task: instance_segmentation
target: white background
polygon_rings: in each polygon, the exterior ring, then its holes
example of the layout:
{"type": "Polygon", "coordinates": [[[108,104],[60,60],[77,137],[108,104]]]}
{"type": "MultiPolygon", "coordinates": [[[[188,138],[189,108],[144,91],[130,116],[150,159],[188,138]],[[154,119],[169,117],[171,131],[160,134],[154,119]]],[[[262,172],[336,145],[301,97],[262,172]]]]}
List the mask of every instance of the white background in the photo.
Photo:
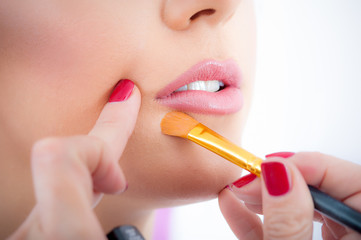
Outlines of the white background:
{"type": "MultiPolygon", "coordinates": [[[[259,14],[259,34],[258,71],[252,108],[243,140],[243,147],[259,156],[278,151],[320,151],[326,153],[361,164],[361,42],[361,0],[266,0],[258,6],[259,14]]],[[[218,209],[217,200],[183,207],[172,210],[171,240],[235,240],[234,234],[230,231],[218,209]]],[[[315,226],[314,239],[321,239],[319,226],[315,226]]]]}

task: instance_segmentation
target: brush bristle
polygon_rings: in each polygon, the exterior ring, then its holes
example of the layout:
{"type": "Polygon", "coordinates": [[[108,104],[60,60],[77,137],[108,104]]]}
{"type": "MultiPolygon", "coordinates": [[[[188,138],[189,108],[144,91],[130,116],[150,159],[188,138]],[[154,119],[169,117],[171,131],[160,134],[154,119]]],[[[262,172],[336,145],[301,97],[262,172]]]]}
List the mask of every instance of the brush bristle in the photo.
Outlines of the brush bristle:
{"type": "Polygon", "coordinates": [[[187,138],[188,133],[196,126],[199,122],[194,119],[186,114],[181,112],[170,112],[165,115],[161,122],[161,129],[163,134],[180,137],[187,138]]]}

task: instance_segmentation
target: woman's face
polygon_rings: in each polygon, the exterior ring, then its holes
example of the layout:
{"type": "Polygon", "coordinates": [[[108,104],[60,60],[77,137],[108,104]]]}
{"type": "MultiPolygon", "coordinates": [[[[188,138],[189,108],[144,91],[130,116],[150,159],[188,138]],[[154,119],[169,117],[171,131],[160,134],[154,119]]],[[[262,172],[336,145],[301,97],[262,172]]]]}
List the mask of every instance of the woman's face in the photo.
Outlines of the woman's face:
{"type": "MultiPolygon", "coordinates": [[[[24,1],[2,0],[0,4],[0,137],[1,151],[14,159],[12,164],[21,164],[28,166],[30,149],[34,141],[49,135],[63,135],[86,134],[92,127],[116,83],[121,79],[131,79],[138,87],[142,95],[142,103],[136,128],[120,161],[129,184],[128,192],[118,198],[147,202],[144,206],[159,204],[165,206],[213,198],[227,184],[237,179],[241,170],[223,159],[183,139],[162,135],[159,122],[167,112],[177,109],[184,110],[206,125],[235,142],[239,141],[250,101],[255,59],[255,20],[251,0],[151,0],[120,0],[116,1],[92,0],[30,0],[24,1]],[[233,99],[229,96],[230,102],[219,103],[218,110],[200,111],[191,107],[183,108],[181,103],[170,106],[157,99],[164,88],[193,66],[206,60],[217,61],[215,65],[234,61],[240,68],[242,80],[240,86],[244,103],[231,111],[226,110],[233,99]]],[[[182,92],[184,101],[193,102],[182,92]]]]}

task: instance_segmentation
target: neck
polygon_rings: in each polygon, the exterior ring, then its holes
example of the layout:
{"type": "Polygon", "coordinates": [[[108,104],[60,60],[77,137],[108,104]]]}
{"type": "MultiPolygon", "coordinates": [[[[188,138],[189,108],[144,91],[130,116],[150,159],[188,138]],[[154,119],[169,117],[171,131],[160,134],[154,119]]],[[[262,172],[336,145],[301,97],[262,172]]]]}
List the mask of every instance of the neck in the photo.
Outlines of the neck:
{"type": "Polygon", "coordinates": [[[0,212],[1,216],[0,221],[0,239],[5,239],[15,231],[23,222],[31,211],[35,203],[35,199],[33,196],[33,191],[32,178],[30,168],[30,161],[28,158],[31,150],[19,151],[19,149],[24,149],[19,143],[15,141],[0,129],[0,197],[1,201],[0,208],[0,212]]]}
{"type": "Polygon", "coordinates": [[[154,221],[155,217],[154,210],[148,210],[140,209],[134,206],[130,206],[130,205],[124,202],[121,196],[105,196],[100,203],[96,208],[95,211],[102,225],[105,232],[106,233],[110,232],[113,229],[118,226],[125,225],[131,225],[137,227],[137,228],[145,238],[151,240],[153,236],[154,221]]]}

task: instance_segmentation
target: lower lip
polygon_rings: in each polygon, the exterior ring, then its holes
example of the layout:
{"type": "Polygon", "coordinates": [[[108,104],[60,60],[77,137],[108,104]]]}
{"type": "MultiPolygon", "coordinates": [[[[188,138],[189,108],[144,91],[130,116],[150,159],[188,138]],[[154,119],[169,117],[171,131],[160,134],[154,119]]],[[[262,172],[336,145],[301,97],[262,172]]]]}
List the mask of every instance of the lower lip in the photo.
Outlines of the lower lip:
{"type": "Polygon", "coordinates": [[[195,90],[190,90],[186,91],[176,92],[165,98],[157,99],[160,103],[168,107],[173,108],[180,111],[191,112],[205,114],[217,114],[221,115],[225,114],[229,114],[237,112],[242,108],[243,102],[243,98],[241,90],[238,88],[229,86],[218,92],[210,92],[195,90]]]}

